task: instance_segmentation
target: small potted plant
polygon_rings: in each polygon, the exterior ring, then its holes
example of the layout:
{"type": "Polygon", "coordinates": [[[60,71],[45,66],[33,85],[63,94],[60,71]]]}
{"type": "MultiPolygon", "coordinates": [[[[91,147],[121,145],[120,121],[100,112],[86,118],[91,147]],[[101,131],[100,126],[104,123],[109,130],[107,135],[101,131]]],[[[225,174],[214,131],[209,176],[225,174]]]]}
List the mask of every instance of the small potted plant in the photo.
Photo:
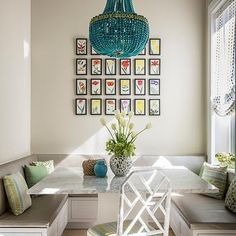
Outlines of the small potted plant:
{"type": "Polygon", "coordinates": [[[134,131],[134,124],[135,123],[131,122],[133,116],[133,112],[129,112],[127,117],[124,112],[115,111],[116,122],[111,124],[110,129],[104,117],[100,119],[102,125],[106,127],[111,137],[106,143],[106,150],[111,157],[110,161],[110,165],[111,169],[116,176],[125,176],[129,172],[132,165],[132,157],[135,156],[135,151],[136,149],[135,142],[140,134],[146,130],[151,129],[151,123],[148,123],[141,131],[137,132],[134,131]]]}
{"type": "Polygon", "coordinates": [[[231,153],[227,153],[221,152],[223,153],[217,153],[215,156],[217,160],[221,166],[227,166],[228,169],[234,169],[235,167],[235,155],[231,153]]]}

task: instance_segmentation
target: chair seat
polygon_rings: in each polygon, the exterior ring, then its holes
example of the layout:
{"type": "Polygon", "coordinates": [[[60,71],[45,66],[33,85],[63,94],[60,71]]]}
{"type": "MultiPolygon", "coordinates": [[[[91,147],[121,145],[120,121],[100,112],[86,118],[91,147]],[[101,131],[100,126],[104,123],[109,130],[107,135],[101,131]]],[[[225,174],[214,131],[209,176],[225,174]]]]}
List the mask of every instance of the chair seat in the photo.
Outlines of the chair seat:
{"type": "MultiPolygon", "coordinates": [[[[92,227],[87,231],[87,235],[90,236],[116,236],[117,226],[117,222],[110,222],[108,223],[100,224],[92,227]]],[[[129,232],[134,234],[137,233],[140,227],[140,224],[136,224],[132,229],[132,230],[129,232]]],[[[130,223],[130,221],[125,221],[124,224],[124,229],[125,231],[130,223]]],[[[164,234],[159,234],[156,236],[160,236],[164,234]]]]}
{"type": "Polygon", "coordinates": [[[213,228],[222,229],[236,230],[236,215],[231,212],[225,208],[225,204],[223,200],[219,200],[205,196],[197,194],[187,194],[182,196],[173,196],[172,199],[173,202],[178,209],[183,218],[191,229],[205,228],[203,227],[209,228],[209,227],[213,228]]]}
{"type": "Polygon", "coordinates": [[[18,216],[13,215],[11,212],[7,212],[0,216],[0,228],[17,227],[22,228],[24,227],[33,228],[37,227],[42,228],[49,227],[53,222],[62,208],[66,202],[67,198],[67,195],[42,195],[44,196],[34,197],[32,200],[32,206],[29,208],[22,214],[18,216]]]}

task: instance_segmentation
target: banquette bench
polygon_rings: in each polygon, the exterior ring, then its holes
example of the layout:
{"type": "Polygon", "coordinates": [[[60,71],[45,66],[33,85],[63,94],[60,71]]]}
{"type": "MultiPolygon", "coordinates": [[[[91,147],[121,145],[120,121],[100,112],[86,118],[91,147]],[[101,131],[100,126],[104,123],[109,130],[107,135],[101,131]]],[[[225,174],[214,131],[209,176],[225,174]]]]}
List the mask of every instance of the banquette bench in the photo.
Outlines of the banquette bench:
{"type": "Polygon", "coordinates": [[[67,195],[52,195],[32,196],[32,206],[25,211],[24,213],[18,216],[13,215],[9,210],[8,203],[5,192],[3,182],[3,176],[14,173],[19,171],[24,177],[23,166],[37,160],[36,156],[32,155],[6,164],[0,165],[0,236],[27,236],[25,235],[33,236],[60,236],[64,230],[66,226],[67,222],[68,210],[68,204],[67,195]]]}

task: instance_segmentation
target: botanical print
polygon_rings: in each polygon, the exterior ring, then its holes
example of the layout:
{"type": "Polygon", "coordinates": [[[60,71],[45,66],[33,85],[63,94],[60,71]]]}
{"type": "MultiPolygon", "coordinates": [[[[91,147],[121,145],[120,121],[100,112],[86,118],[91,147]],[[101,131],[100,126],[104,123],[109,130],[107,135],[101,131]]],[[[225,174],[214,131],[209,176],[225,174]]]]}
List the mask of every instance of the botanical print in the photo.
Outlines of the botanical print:
{"type": "Polygon", "coordinates": [[[76,111],[76,115],[86,115],[87,113],[87,100],[85,99],[76,99],[75,102],[76,111]]]}
{"type": "Polygon", "coordinates": [[[91,79],[90,84],[91,82],[91,95],[101,95],[102,93],[102,80],[100,79],[91,79]]]}
{"type": "Polygon", "coordinates": [[[90,47],[91,55],[98,55],[98,53],[94,50],[92,46],[90,47]]]}
{"type": "Polygon", "coordinates": [[[134,82],[134,94],[137,95],[145,95],[146,91],[145,92],[146,88],[146,84],[145,81],[146,83],[145,79],[135,79],[134,82]]]}
{"type": "Polygon", "coordinates": [[[90,102],[91,102],[90,105],[91,111],[91,115],[101,115],[102,111],[102,100],[100,99],[91,99],[90,102]]]}
{"type": "Polygon", "coordinates": [[[91,75],[101,75],[102,73],[102,60],[100,59],[91,59],[91,75]]]}
{"type": "Polygon", "coordinates": [[[160,95],[160,79],[149,79],[149,95],[160,95]]]}
{"type": "Polygon", "coordinates": [[[76,95],[86,95],[87,93],[87,79],[76,79],[76,95]]]}
{"type": "Polygon", "coordinates": [[[105,114],[108,115],[114,115],[116,108],[116,99],[106,99],[105,102],[105,114]]]}
{"type": "Polygon", "coordinates": [[[149,115],[154,116],[159,116],[160,114],[160,99],[150,99],[149,102],[149,115]]]}
{"type": "Polygon", "coordinates": [[[145,63],[146,65],[146,60],[144,59],[134,59],[134,74],[137,75],[145,75],[146,71],[146,67],[145,63]]]}
{"type": "Polygon", "coordinates": [[[121,59],[120,62],[120,75],[131,75],[131,60],[129,59],[121,59]]]}
{"type": "Polygon", "coordinates": [[[87,73],[87,59],[76,59],[76,74],[79,75],[86,75],[87,73]]]}
{"type": "Polygon", "coordinates": [[[120,95],[130,95],[131,93],[130,82],[131,84],[130,79],[120,79],[120,95]]]}
{"type": "Polygon", "coordinates": [[[105,94],[108,95],[115,95],[116,93],[116,80],[114,79],[106,79],[105,82],[105,94]]]}
{"type": "Polygon", "coordinates": [[[131,99],[120,99],[120,110],[121,112],[125,112],[125,114],[128,114],[129,111],[130,113],[131,109],[131,99]]]}
{"type": "Polygon", "coordinates": [[[108,75],[116,75],[116,59],[105,59],[105,74],[108,75]]]}
{"type": "Polygon", "coordinates": [[[161,67],[160,63],[160,59],[149,59],[149,74],[152,75],[160,75],[160,65],[161,67]]]}
{"type": "Polygon", "coordinates": [[[134,114],[137,115],[145,115],[145,99],[135,99],[134,102],[134,114]]]}
{"type": "Polygon", "coordinates": [[[77,38],[76,41],[76,54],[79,55],[87,55],[87,39],[79,38],[77,38]]]}
{"type": "Polygon", "coordinates": [[[154,39],[150,39],[149,44],[149,54],[152,55],[160,55],[161,53],[161,40],[158,38],[152,38],[154,39]]]}

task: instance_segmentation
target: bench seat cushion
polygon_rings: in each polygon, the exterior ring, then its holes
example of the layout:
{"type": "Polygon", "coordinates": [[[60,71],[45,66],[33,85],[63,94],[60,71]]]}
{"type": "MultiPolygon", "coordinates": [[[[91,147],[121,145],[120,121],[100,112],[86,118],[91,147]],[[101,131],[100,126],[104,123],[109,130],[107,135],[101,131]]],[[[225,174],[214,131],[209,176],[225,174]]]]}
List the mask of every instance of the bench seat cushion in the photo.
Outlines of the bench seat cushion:
{"type": "Polygon", "coordinates": [[[215,199],[205,196],[197,194],[184,194],[186,195],[174,196],[172,198],[173,203],[177,208],[182,217],[187,224],[189,228],[194,229],[203,229],[208,228],[217,229],[236,230],[236,215],[227,210],[225,206],[224,200],[219,200],[215,199]]]}
{"type": "Polygon", "coordinates": [[[57,216],[61,209],[63,207],[67,200],[67,195],[41,195],[43,196],[39,196],[32,199],[32,206],[28,209],[21,215],[17,216],[13,215],[11,212],[7,212],[0,216],[0,228],[17,227],[21,228],[25,227],[32,228],[38,227],[42,228],[46,228],[50,226],[53,222],[57,216]]]}

